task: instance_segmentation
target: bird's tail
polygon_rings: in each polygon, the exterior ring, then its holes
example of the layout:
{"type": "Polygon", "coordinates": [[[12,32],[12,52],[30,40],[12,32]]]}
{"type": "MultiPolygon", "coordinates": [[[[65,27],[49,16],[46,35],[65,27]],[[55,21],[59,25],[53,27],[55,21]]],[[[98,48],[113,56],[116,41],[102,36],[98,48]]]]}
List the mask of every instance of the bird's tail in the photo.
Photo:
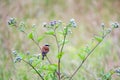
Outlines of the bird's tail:
{"type": "Polygon", "coordinates": [[[42,60],[44,60],[44,54],[42,57],[42,60]]]}

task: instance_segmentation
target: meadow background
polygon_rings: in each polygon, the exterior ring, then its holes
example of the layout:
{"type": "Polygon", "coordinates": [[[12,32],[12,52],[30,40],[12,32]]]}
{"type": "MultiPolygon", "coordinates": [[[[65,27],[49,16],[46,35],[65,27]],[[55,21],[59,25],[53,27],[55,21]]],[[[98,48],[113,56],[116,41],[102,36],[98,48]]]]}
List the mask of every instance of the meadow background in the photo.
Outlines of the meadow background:
{"type": "MultiPolygon", "coordinates": [[[[45,30],[42,26],[43,21],[44,22],[48,22],[54,20],[61,20],[64,22],[68,23],[71,18],[74,18],[76,21],[78,26],[74,29],[72,34],[69,36],[69,40],[70,40],[68,44],[67,43],[64,50],[65,54],[62,59],[62,69],[66,74],[70,75],[79,64],[79,58],[77,54],[79,52],[79,48],[80,48],[86,45],[92,39],[94,34],[97,34],[100,30],[101,26],[100,28],[101,23],[105,23],[105,27],[109,27],[111,22],[113,22],[118,21],[120,24],[120,0],[0,0],[0,80],[37,80],[39,79],[37,75],[33,72],[29,66],[24,63],[16,63],[16,65],[13,61],[13,58],[11,52],[16,49],[17,50],[25,52],[30,51],[32,55],[33,54],[38,54],[39,51],[35,44],[21,33],[18,31],[11,29],[7,24],[7,20],[11,17],[15,17],[19,21],[24,21],[31,29],[31,25],[36,24],[38,28],[37,30],[38,34],[42,34],[45,30]]],[[[116,29],[106,38],[88,59],[83,66],[79,71],[74,77],[74,80],[98,80],[105,73],[112,69],[120,66],[120,29],[116,29]]],[[[41,45],[45,45],[43,44],[48,43],[51,45],[50,49],[51,49],[48,55],[52,62],[56,63],[57,61],[55,58],[54,54],[56,53],[55,40],[50,37],[46,37],[41,43],[41,45]]],[[[120,80],[120,76],[114,75],[113,76],[113,80],[120,80]]]]}

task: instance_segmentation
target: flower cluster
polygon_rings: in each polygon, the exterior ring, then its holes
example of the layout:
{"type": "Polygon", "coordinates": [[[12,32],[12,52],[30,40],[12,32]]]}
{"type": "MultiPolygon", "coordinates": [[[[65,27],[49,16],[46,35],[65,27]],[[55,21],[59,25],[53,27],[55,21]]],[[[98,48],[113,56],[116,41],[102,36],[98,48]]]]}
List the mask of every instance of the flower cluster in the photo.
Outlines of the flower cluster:
{"type": "Polygon", "coordinates": [[[114,28],[118,28],[119,27],[119,23],[117,22],[113,23],[112,24],[113,29],[114,28]]]}
{"type": "Polygon", "coordinates": [[[101,23],[101,27],[104,28],[105,26],[105,24],[103,23],[101,23]]]}
{"type": "MultiPolygon", "coordinates": [[[[56,20],[52,21],[48,23],[44,22],[43,25],[43,27],[51,28],[60,26],[61,23],[62,25],[62,21],[60,20],[56,20]]],[[[72,18],[71,20],[70,18],[69,27],[73,27],[76,28],[77,26],[77,25],[74,19],[72,18]]]]}
{"type": "Polygon", "coordinates": [[[116,69],[115,72],[120,74],[120,69],[116,69]]]}
{"type": "Polygon", "coordinates": [[[16,50],[13,50],[12,53],[15,57],[17,54],[16,50]]]}
{"type": "Polygon", "coordinates": [[[19,62],[23,59],[19,56],[17,56],[14,61],[15,63],[18,62],[19,62]]]}
{"type": "Polygon", "coordinates": [[[72,27],[76,28],[77,26],[77,25],[74,19],[70,19],[70,23],[72,27]]]}
{"type": "Polygon", "coordinates": [[[14,18],[10,18],[8,21],[8,25],[15,26],[16,24],[16,19],[14,18]]]}
{"type": "Polygon", "coordinates": [[[52,21],[48,23],[44,22],[43,25],[43,27],[50,27],[51,25],[51,27],[61,24],[63,22],[60,20],[56,20],[52,21]]]}
{"type": "Polygon", "coordinates": [[[33,60],[34,61],[31,57],[29,60],[30,65],[31,63],[32,65],[33,60]]]}

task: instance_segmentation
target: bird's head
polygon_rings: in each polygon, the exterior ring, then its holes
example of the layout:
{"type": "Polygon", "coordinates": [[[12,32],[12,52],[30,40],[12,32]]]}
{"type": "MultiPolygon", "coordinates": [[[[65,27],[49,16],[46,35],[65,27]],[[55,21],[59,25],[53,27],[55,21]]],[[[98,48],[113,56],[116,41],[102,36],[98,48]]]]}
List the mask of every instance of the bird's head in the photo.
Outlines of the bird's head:
{"type": "Polygon", "coordinates": [[[49,47],[51,45],[46,44],[44,45],[49,47]]]}

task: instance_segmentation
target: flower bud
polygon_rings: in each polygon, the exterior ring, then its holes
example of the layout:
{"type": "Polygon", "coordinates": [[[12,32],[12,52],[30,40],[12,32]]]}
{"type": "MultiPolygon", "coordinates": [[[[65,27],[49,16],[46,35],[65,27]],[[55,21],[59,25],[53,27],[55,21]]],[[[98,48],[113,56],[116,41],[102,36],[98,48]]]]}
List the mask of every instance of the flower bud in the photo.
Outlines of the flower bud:
{"type": "Polygon", "coordinates": [[[70,18],[70,22],[73,23],[76,21],[72,18],[71,20],[70,18]]]}
{"type": "Polygon", "coordinates": [[[103,23],[101,23],[101,27],[104,28],[105,26],[105,24],[103,23]]]}
{"type": "Polygon", "coordinates": [[[118,28],[119,27],[119,23],[115,22],[116,23],[112,23],[112,27],[114,28],[118,28]]]}
{"type": "Polygon", "coordinates": [[[52,26],[54,26],[54,22],[51,21],[50,24],[52,26]]]}
{"type": "Polygon", "coordinates": [[[27,51],[26,55],[30,55],[30,53],[31,52],[27,51]]]}
{"type": "Polygon", "coordinates": [[[72,27],[76,28],[77,26],[77,25],[74,19],[70,19],[70,23],[72,27]]]}
{"type": "Polygon", "coordinates": [[[16,50],[14,50],[13,49],[12,54],[16,56],[17,54],[16,50]]]}
{"type": "Polygon", "coordinates": [[[71,25],[75,28],[77,27],[77,24],[75,22],[71,25]]]}
{"type": "Polygon", "coordinates": [[[107,31],[108,35],[112,30],[110,27],[107,31]]]}
{"type": "Polygon", "coordinates": [[[31,65],[33,61],[32,57],[29,61],[29,62],[31,65]]]}
{"type": "Polygon", "coordinates": [[[54,25],[58,24],[57,23],[57,21],[53,21],[54,25]]]}
{"type": "Polygon", "coordinates": [[[32,27],[35,28],[36,26],[36,24],[32,24],[32,27]]]}
{"type": "Polygon", "coordinates": [[[120,69],[116,69],[118,70],[115,70],[115,72],[120,74],[120,69]]]}
{"type": "Polygon", "coordinates": [[[47,23],[45,21],[43,24],[43,27],[46,27],[47,25],[47,23]]]}
{"type": "Polygon", "coordinates": [[[8,25],[10,25],[15,26],[16,24],[16,22],[15,18],[10,18],[8,21],[8,25]]]}
{"type": "Polygon", "coordinates": [[[63,22],[60,20],[58,20],[58,23],[61,24],[63,22]]]}
{"type": "Polygon", "coordinates": [[[19,56],[16,57],[14,62],[17,63],[15,62],[19,62],[23,59],[19,56]]]}

